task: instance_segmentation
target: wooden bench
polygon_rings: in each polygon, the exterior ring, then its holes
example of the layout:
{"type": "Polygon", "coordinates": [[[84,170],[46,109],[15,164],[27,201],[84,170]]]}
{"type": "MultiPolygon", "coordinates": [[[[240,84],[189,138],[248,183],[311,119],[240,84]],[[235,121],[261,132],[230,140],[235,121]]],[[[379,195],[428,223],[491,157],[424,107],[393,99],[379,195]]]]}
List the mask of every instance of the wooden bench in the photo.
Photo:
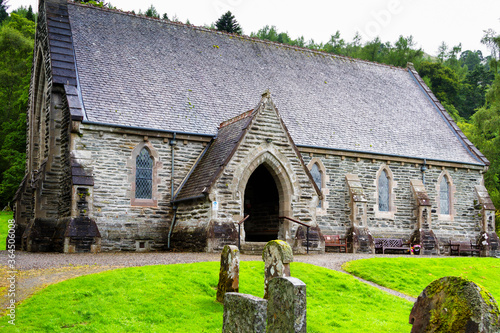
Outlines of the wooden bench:
{"type": "Polygon", "coordinates": [[[402,239],[379,238],[378,238],[376,238],[375,241],[375,253],[380,253],[385,254],[385,250],[403,251],[406,253],[410,253],[410,247],[404,243],[402,239]]]}
{"type": "Polygon", "coordinates": [[[325,244],[325,248],[330,247],[334,248],[338,247],[340,253],[347,253],[347,240],[344,238],[340,237],[340,235],[324,235],[325,244]]]}
{"type": "Polygon", "coordinates": [[[451,242],[451,240],[449,244],[450,250],[450,256],[456,255],[460,256],[463,254],[470,253],[471,256],[474,256],[474,254],[477,254],[477,256],[480,256],[480,246],[478,245],[473,244],[472,241],[456,242],[451,242]]]}

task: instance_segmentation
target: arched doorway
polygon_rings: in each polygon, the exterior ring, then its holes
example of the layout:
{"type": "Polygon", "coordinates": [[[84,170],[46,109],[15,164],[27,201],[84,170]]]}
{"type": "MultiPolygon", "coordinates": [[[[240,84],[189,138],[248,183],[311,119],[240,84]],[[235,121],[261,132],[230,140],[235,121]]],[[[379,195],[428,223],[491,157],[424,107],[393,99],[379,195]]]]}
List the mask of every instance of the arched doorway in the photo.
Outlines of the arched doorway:
{"type": "Polygon", "coordinates": [[[279,225],[279,214],[280,210],[279,203],[279,192],[275,180],[264,164],[260,164],[255,170],[250,177],[245,188],[244,203],[244,214],[250,217],[244,222],[245,236],[245,241],[254,242],[266,242],[274,239],[278,239],[279,225]]]}

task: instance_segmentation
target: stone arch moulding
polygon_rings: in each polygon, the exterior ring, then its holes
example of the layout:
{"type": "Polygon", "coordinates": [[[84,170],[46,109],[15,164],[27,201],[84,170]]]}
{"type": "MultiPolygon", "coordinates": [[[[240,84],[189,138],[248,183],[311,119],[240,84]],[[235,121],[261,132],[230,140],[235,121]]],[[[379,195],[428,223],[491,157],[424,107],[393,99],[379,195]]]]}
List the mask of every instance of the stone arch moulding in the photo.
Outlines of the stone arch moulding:
{"type": "Polygon", "coordinates": [[[159,158],[159,154],[149,141],[145,141],[140,143],[132,150],[130,159],[127,162],[127,166],[130,171],[129,177],[128,178],[130,186],[130,198],[131,206],[146,207],[157,207],[158,201],[158,185],[159,183],[158,172],[161,167],[161,163],[159,158]],[[153,158],[152,183],[152,199],[142,199],[136,198],[136,158],[145,147],[153,158]]]}
{"type": "Polygon", "coordinates": [[[395,218],[395,214],[397,210],[395,203],[395,194],[394,190],[397,186],[397,182],[394,181],[394,177],[392,171],[387,164],[382,164],[376,174],[375,181],[374,179],[375,185],[375,193],[374,191],[375,201],[374,210],[376,218],[393,219],[395,218]],[[388,179],[389,195],[389,211],[379,211],[379,181],[381,174],[385,171],[388,179]]]}
{"type": "Polygon", "coordinates": [[[439,176],[437,180],[436,187],[436,200],[438,215],[438,220],[445,221],[453,221],[456,213],[454,205],[454,201],[456,189],[455,185],[453,183],[451,176],[447,170],[443,170],[439,176]],[[441,214],[441,202],[440,198],[441,182],[443,179],[445,176],[448,184],[448,190],[449,214],[441,214]]]}
{"type": "MultiPolygon", "coordinates": [[[[240,165],[247,166],[238,170],[239,172],[234,174],[233,183],[233,194],[240,197],[236,199],[240,201],[240,205],[243,215],[243,204],[245,189],[250,177],[257,168],[262,164],[268,169],[274,180],[278,189],[279,197],[279,216],[284,216],[293,217],[292,203],[297,192],[294,186],[295,175],[292,168],[289,164],[288,159],[278,151],[271,148],[264,151],[257,149],[250,153],[240,165]]],[[[291,227],[290,222],[284,221],[280,226],[278,236],[279,238],[291,243],[291,227]]]]}
{"type": "Polygon", "coordinates": [[[295,177],[293,170],[286,157],[272,147],[265,150],[257,149],[252,152],[242,161],[238,164],[245,167],[237,168],[235,171],[231,188],[235,200],[241,201],[241,207],[243,207],[243,197],[248,180],[257,167],[264,163],[268,169],[276,183],[280,197],[280,216],[290,216],[292,211],[291,204],[297,191],[294,186],[295,177]]]}
{"type": "Polygon", "coordinates": [[[329,188],[328,190],[327,185],[330,180],[323,163],[319,158],[315,157],[308,163],[307,167],[310,172],[313,167],[316,163],[321,174],[321,192],[323,196],[323,200],[321,200],[321,206],[318,205],[317,210],[317,215],[326,215],[327,213],[328,204],[327,197],[329,193],[329,188]]]}

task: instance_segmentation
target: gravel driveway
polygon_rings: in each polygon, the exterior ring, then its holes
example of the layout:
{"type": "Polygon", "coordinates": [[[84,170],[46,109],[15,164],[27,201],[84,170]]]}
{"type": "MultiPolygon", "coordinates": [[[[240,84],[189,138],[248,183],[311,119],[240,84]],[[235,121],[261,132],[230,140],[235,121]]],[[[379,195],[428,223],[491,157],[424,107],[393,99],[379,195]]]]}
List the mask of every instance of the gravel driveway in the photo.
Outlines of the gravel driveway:
{"type": "MultiPolygon", "coordinates": [[[[73,254],[16,252],[16,268],[18,272],[16,278],[16,301],[22,301],[37,291],[51,284],[75,277],[123,267],[183,263],[188,263],[220,260],[220,254],[204,253],[146,253],[124,252],[91,254],[87,253],[73,254]]],[[[375,255],[367,254],[350,254],[327,253],[323,254],[303,255],[294,255],[294,261],[308,263],[343,272],[341,265],[348,261],[375,257],[375,255]]],[[[389,293],[406,299],[413,302],[416,299],[358,278],[356,279],[374,286],[389,293]]],[[[6,275],[5,265],[7,265],[8,255],[7,251],[0,251],[0,266],[3,266],[3,275],[6,275]]],[[[260,261],[262,256],[240,254],[240,261],[260,261]]],[[[5,309],[8,300],[4,296],[0,300],[0,309],[5,309]]],[[[1,276],[0,279],[5,283],[6,277],[1,276]]],[[[388,257],[397,257],[397,255],[384,255],[388,257]]],[[[384,256],[377,253],[377,257],[384,256]]]]}

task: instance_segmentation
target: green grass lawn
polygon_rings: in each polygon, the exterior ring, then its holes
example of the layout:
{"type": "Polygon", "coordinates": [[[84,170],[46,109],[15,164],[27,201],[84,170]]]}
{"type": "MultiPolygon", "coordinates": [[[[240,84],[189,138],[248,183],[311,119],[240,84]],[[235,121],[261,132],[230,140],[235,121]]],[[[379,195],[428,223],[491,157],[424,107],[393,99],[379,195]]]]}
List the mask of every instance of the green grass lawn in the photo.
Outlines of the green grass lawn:
{"type": "MultiPolygon", "coordinates": [[[[221,332],[223,306],[215,302],[219,266],[218,262],[126,268],[80,277],[49,286],[21,304],[17,309],[16,326],[12,327],[7,323],[8,317],[0,318],[0,331],[5,332],[177,332],[221,332]]],[[[308,332],[408,332],[411,328],[407,320],[413,304],[399,298],[389,295],[356,280],[351,276],[316,266],[300,263],[291,263],[291,275],[307,283],[307,310],[308,332]]],[[[240,292],[263,297],[263,262],[240,262],[240,292]]]]}
{"type": "Polygon", "coordinates": [[[500,260],[495,258],[459,257],[437,258],[420,258],[415,256],[407,258],[402,257],[392,258],[377,258],[352,261],[344,264],[343,268],[347,271],[366,280],[368,280],[391,289],[397,290],[405,294],[417,297],[423,290],[428,285],[436,279],[446,276],[458,276],[466,278],[484,287],[494,296],[497,301],[500,301],[500,264],[500,260]]]}
{"type": "Polygon", "coordinates": [[[11,212],[0,212],[0,250],[5,250],[6,248],[6,239],[8,232],[8,220],[12,219],[13,217],[13,213],[11,212]]]}

